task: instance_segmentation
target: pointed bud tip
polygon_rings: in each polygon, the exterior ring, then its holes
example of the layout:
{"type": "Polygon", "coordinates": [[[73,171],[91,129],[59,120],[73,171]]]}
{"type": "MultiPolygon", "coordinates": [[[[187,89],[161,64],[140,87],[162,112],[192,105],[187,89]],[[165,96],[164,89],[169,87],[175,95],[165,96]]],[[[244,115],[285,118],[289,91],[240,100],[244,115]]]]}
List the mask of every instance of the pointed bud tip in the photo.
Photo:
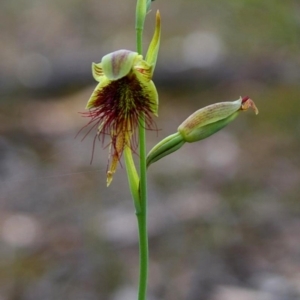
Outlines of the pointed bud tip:
{"type": "Polygon", "coordinates": [[[108,188],[111,183],[113,179],[113,172],[109,171],[107,173],[107,186],[108,188]]]}
{"type": "Polygon", "coordinates": [[[253,100],[248,96],[246,96],[242,98],[242,103],[241,101],[242,107],[241,105],[241,110],[247,110],[248,108],[252,108],[257,116],[258,112],[259,113],[258,109],[255,104],[253,100]]]}

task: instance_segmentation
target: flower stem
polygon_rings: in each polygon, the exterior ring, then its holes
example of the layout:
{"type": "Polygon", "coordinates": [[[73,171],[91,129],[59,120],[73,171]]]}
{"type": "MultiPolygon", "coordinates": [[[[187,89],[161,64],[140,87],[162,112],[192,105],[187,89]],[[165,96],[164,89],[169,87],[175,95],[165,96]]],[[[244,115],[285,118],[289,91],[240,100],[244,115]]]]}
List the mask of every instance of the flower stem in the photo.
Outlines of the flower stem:
{"type": "MultiPolygon", "coordinates": [[[[139,268],[140,266],[139,275],[139,281],[138,300],[146,300],[147,287],[148,277],[148,263],[149,259],[148,242],[147,217],[147,188],[146,165],[146,148],[145,125],[145,115],[141,115],[139,122],[139,137],[140,171],[139,198],[140,196],[140,210],[136,212],[138,224],[139,238],[139,268]]],[[[144,23],[146,15],[146,0],[137,0],[136,11],[136,48],[138,53],[142,55],[142,43],[143,31],[144,23]]]]}
{"type": "Polygon", "coordinates": [[[135,30],[136,28],[136,44],[137,52],[142,55],[142,40],[144,25],[144,23],[146,15],[147,5],[146,0],[137,0],[136,11],[135,30]]]}
{"type": "MultiPolygon", "coordinates": [[[[146,165],[146,158],[145,135],[145,127],[140,123],[139,131],[140,153],[140,183],[139,187],[140,201],[140,211],[136,213],[138,222],[139,238],[140,264],[140,270],[138,300],[145,300],[146,298],[147,287],[148,273],[148,262],[149,258],[148,243],[147,218],[147,188],[146,165]]],[[[145,123],[144,118],[139,121],[145,123]]]]}

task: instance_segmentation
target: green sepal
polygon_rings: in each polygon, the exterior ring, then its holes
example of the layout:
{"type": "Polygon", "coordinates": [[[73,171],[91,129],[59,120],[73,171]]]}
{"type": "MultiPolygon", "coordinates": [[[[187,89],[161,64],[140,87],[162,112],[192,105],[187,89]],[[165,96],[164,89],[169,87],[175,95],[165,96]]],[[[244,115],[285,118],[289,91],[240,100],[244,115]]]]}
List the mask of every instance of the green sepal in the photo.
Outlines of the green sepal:
{"type": "Polygon", "coordinates": [[[156,64],[159,48],[160,44],[161,26],[161,22],[160,15],[159,11],[157,11],[156,16],[156,24],[154,33],[147,52],[145,59],[148,64],[152,67],[152,74],[153,74],[156,64]]]}
{"type": "Polygon", "coordinates": [[[92,74],[95,80],[99,82],[100,82],[102,77],[103,77],[104,73],[103,74],[102,64],[100,63],[92,63],[92,74]]]}
{"type": "Polygon", "coordinates": [[[140,206],[139,185],[139,177],[136,170],[132,155],[132,151],[127,145],[124,150],[124,156],[127,174],[129,185],[130,190],[132,197],[134,201],[134,205],[137,213],[141,210],[140,206]]]}

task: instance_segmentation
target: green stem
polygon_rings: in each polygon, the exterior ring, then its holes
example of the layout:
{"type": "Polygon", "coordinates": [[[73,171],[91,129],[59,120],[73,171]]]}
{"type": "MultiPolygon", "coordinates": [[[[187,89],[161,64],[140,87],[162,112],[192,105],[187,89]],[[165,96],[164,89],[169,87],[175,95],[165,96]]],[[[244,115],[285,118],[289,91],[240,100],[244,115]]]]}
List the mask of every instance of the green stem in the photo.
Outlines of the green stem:
{"type": "Polygon", "coordinates": [[[137,0],[136,11],[135,30],[136,28],[136,44],[137,52],[142,55],[142,40],[144,25],[144,23],[146,15],[146,0],[137,0]]]}
{"type": "MultiPolygon", "coordinates": [[[[147,219],[147,188],[146,165],[146,148],[145,125],[145,115],[141,115],[139,122],[139,129],[140,173],[139,195],[140,199],[140,210],[136,212],[138,224],[139,238],[139,264],[140,270],[139,277],[139,281],[138,300],[146,300],[147,287],[148,277],[148,263],[149,259],[148,242],[147,219]]],[[[142,40],[144,23],[146,15],[146,0],[137,0],[136,11],[136,44],[137,52],[142,55],[143,50],[142,44],[142,40]]]]}
{"type": "Polygon", "coordinates": [[[138,300],[145,300],[146,298],[147,287],[148,273],[148,265],[149,257],[148,242],[147,219],[147,188],[146,165],[146,158],[145,135],[145,129],[144,125],[145,121],[143,116],[143,119],[139,121],[141,122],[139,129],[140,156],[140,184],[139,188],[140,196],[140,211],[136,213],[138,222],[139,238],[140,264],[140,272],[139,285],[138,300]]]}

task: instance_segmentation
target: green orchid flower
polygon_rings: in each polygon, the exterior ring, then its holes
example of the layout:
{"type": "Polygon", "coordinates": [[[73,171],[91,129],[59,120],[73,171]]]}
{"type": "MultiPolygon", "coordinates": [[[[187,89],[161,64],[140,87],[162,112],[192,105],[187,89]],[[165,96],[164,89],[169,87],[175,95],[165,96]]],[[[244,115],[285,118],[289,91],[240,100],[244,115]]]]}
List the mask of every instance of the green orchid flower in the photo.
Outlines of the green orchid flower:
{"type": "Polygon", "coordinates": [[[140,119],[141,114],[145,116],[147,128],[153,128],[154,123],[152,119],[152,115],[158,116],[158,94],[152,79],[156,63],[159,48],[160,38],[160,15],[157,11],[156,18],[156,24],[155,31],[145,58],[137,53],[129,50],[119,50],[108,54],[103,57],[100,63],[92,63],[92,69],[93,77],[98,83],[86,105],[87,112],[82,114],[91,119],[85,127],[92,126],[88,132],[97,127],[97,131],[94,141],[94,146],[96,138],[104,142],[106,136],[110,136],[109,149],[109,161],[107,171],[107,186],[111,183],[118,164],[126,147],[134,151],[137,145],[134,135],[140,119]]]}

